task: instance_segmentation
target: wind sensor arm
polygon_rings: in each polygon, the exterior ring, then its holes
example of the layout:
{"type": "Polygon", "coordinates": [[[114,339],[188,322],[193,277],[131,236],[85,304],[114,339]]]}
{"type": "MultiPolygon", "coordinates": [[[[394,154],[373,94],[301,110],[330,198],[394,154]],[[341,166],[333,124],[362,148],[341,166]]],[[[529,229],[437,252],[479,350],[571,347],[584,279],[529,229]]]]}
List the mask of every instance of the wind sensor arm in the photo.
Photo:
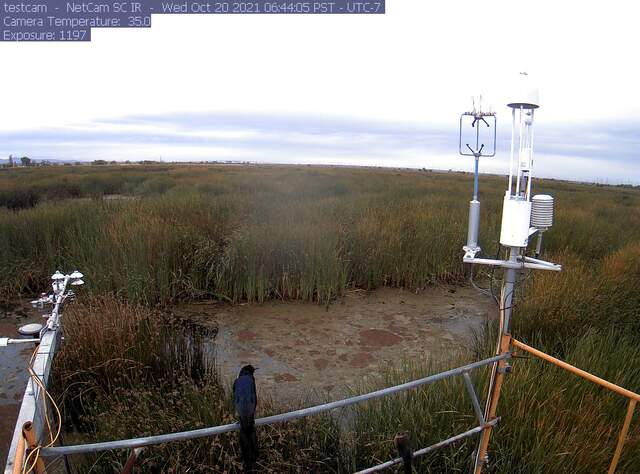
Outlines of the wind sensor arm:
{"type": "Polygon", "coordinates": [[[474,102],[472,111],[463,113],[460,117],[459,150],[460,155],[474,157],[474,190],[469,209],[469,222],[467,242],[463,249],[465,253],[465,258],[473,258],[481,249],[478,243],[480,212],[480,203],[478,198],[479,186],[479,157],[494,157],[496,150],[496,117],[494,112],[482,112],[480,97],[479,106],[477,110],[474,102]],[[481,129],[487,129],[487,133],[481,134],[481,129]],[[489,142],[484,143],[485,137],[489,142]],[[484,123],[485,127],[480,126],[484,123]]]}

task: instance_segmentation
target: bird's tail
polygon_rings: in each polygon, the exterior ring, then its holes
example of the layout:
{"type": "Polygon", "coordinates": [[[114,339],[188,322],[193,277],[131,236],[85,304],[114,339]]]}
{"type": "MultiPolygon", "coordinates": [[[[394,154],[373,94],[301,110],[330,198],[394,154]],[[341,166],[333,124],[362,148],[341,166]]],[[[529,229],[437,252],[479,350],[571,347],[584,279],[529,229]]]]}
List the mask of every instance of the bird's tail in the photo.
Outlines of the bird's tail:
{"type": "Polygon", "coordinates": [[[253,472],[258,458],[259,450],[257,434],[255,428],[255,423],[253,418],[240,418],[240,429],[239,438],[242,457],[245,472],[253,472]]]}
{"type": "Polygon", "coordinates": [[[412,474],[412,454],[413,453],[409,452],[407,453],[403,453],[402,457],[403,461],[404,474],[412,474]]]}

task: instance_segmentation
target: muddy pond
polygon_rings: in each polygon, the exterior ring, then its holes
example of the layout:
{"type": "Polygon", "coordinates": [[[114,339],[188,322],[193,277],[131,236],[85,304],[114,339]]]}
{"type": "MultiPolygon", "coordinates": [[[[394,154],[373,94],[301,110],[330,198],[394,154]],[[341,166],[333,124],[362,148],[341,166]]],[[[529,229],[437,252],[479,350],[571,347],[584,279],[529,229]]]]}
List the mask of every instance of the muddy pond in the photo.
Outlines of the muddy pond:
{"type": "MultiPolygon", "coordinates": [[[[217,331],[215,339],[211,342],[222,377],[230,386],[241,365],[249,363],[259,368],[256,374],[261,397],[289,406],[299,406],[341,397],[347,394],[349,390],[380,378],[386,368],[403,360],[425,360],[464,350],[469,347],[473,335],[487,319],[495,316],[496,308],[491,299],[468,287],[435,286],[416,293],[399,289],[383,288],[373,292],[351,291],[327,307],[317,304],[275,301],[262,304],[242,304],[233,306],[218,302],[199,302],[175,306],[170,310],[176,315],[217,331]]],[[[26,366],[33,346],[13,345],[2,349],[0,371],[0,459],[4,461],[27,379],[26,366]]],[[[32,309],[26,300],[14,308],[0,312],[0,336],[17,338],[17,327],[28,322],[41,322],[40,313],[32,309]]]]}
{"type": "Polygon", "coordinates": [[[353,291],[327,307],[318,304],[271,302],[260,305],[235,305],[204,302],[178,306],[174,310],[177,315],[218,330],[215,341],[216,361],[226,382],[231,383],[242,365],[250,363],[259,369],[256,374],[261,396],[290,405],[297,405],[344,396],[350,388],[380,377],[386,368],[403,360],[426,359],[469,348],[472,336],[488,318],[496,316],[496,308],[491,299],[468,287],[438,286],[426,289],[417,294],[400,289],[384,288],[373,292],[353,291]]]}

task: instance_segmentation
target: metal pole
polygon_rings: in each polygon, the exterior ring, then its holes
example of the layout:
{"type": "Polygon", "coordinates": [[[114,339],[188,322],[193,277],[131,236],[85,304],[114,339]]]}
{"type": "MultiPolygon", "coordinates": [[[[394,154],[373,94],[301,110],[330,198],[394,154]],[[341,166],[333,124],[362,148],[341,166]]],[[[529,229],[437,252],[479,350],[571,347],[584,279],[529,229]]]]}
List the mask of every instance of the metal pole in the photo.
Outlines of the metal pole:
{"type": "Polygon", "coordinates": [[[512,192],[513,170],[515,147],[515,108],[512,108],[512,127],[511,142],[510,155],[509,174],[508,193],[510,196],[512,192]]]}
{"type": "MultiPolygon", "coordinates": [[[[314,415],[328,411],[349,406],[369,400],[375,399],[434,383],[485,366],[491,365],[506,358],[510,358],[510,354],[506,353],[433,375],[395,386],[348,398],[290,412],[261,418],[255,420],[255,425],[260,426],[288,421],[314,415]]],[[[45,447],[40,450],[42,456],[70,455],[117,449],[128,449],[170,442],[181,441],[211,436],[239,430],[240,426],[238,422],[229,424],[181,432],[122,440],[78,445],[50,447],[45,447]]]]}
{"type": "MultiPolygon", "coordinates": [[[[515,289],[516,275],[516,271],[513,267],[506,269],[504,277],[502,295],[502,304],[501,308],[502,315],[503,329],[502,334],[510,334],[510,323],[513,305],[513,298],[515,289]]],[[[520,256],[520,250],[517,246],[510,249],[510,257],[509,262],[517,264],[520,256]]]]}
{"type": "Polygon", "coordinates": [[[616,470],[627,435],[636,405],[636,400],[630,398],[627,411],[623,425],[612,461],[609,469],[607,474],[613,474],[616,470]]]}
{"type": "MultiPolygon", "coordinates": [[[[69,457],[67,455],[63,455],[64,466],[65,472],[67,474],[72,474],[72,472],[71,465],[69,461],[69,457]]],[[[59,433],[59,444],[60,446],[64,446],[63,430],[61,429],[59,433]]],[[[62,420],[59,421],[62,422],[62,420]]]]}
{"type": "MultiPolygon", "coordinates": [[[[413,460],[419,457],[430,453],[440,448],[476,434],[480,432],[483,428],[482,425],[469,430],[437,443],[431,446],[418,450],[413,453],[413,460]]],[[[403,462],[403,458],[397,458],[390,461],[356,472],[355,474],[368,474],[385,470],[403,462]]],[[[497,418],[487,424],[491,426],[498,424],[499,418],[497,418]]]]}
{"type": "Polygon", "coordinates": [[[479,176],[478,178],[479,172],[479,156],[477,155],[475,156],[474,177],[474,183],[473,200],[476,201],[478,200],[479,182],[478,184],[479,176]]]}
{"type": "MultiPolygon", "coordinates": [[[[507,268],[504,275],[502,288],[500,312],[501,330],[498,354],[505,354],[509,352],[509,347],[511,338],[510,333],[510,323],[512,311],[516,277],[516,270],[513,268],[507,268]]],[[[509,367],[502,359],[497,364],[493,371],[484,419],[489,422],[495,418],[497,407],[501,392],[501,388],[505,374],[509,367]]],[[[479,443],[475,461],[474,474],[481,474],[483,466],[487,461],[487,451],[492,430],[492,426],[488,424],[482,432],[479,443]]],[[[517,246],[510,249],[510,257],[509,261],[515,263],[520,255],[520,250],[517,246]]]]}
{"type": "Polygon", "coordinates": [[[576,367],[519,341],[515,339],[512,339],[511,343],[514,347],[522,350],[572,373],[582,378],[599,385],[613,392],[635,401],[640,401],[640,394],[633,392],[576,367]]]}
{"type": "Polygon", "coordinates": [[[481,407],[475,392],[474,386],[472,381],[468,372],[464,372],[463,375],[464,381],[475,412],[479,422],[480,426],[484,426],[485,422],[481,407]]]}

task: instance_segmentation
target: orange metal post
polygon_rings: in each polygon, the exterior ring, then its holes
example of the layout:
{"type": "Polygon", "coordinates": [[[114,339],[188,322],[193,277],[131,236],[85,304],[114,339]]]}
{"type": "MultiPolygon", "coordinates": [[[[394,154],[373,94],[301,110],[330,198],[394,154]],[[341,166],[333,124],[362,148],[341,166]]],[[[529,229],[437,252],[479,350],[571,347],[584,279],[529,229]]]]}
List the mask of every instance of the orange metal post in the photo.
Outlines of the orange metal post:
{"type": "Polygon", "coordinates": [[[578,376],[595,383],[623,396],[633,400],[640,401],[640,395],[603,379],[571,365],[523,343],[512,338],[511,344],[515,347],[519,348],[536,356],[566,370],[578,376]]]}
{"type": "Polygon", "coordinates": [[[13,474],[20,474],[22,471],[25,458],[24,454],[25,452],[25,439],[22,435],[18,441],[14,463],[13,470],[13,474]]]}
{"type": "Polygon", "coordinates": [[[572,373],[629,399],[629,403],[614,455],[607,474],[613,474],[616,470],[627,435],[633,416],[636,404],[640,399],[640,395],[603,379],[551,356],[512,338],[511,344],[515,347],[519,348],[572,373]]]}
{"type": "Polygon", "coordinates": [[[613,474],[615,471],[620,458],[623,447],[626,440],[627,435],[633,416],[636,404],[636,400],[630,399],[627,411],[623,425],[612,461],[607,474],[613,474]]]}
{"type": "MultiPolygon", "coordinates": [[[[23,433],[23,437],[25,438],[29,453],[30,452],[38,447],[36,438],[33,430],[33,426],[31,422],[25,422],[22,429],[23,433]]],[[[33,470],[37,474],[46,474],[44,462],[41,457],[36,457],[35,465],[33,470]]]]}
{"type": "MultiPolygon", "coordinates": [[[[505,370],[507,365],[506,359],[499,361],[494,384],[490,394],[490,402],[488,416],[485,416],[485,421],[488,422],[495,419],[497,407],[501,392],[501,386],[503,382],[505,370]]],[[[476,463],[475,474],[481,474],[487,452],[492,429],[492,425],[487,425],[482,432],[477,459],[480,461],[476,463]]],[[[500,353],[503,354],[509,351],[510,342],[511,338],[510,334],[503,334],[501,338],[500,353]]]]}

